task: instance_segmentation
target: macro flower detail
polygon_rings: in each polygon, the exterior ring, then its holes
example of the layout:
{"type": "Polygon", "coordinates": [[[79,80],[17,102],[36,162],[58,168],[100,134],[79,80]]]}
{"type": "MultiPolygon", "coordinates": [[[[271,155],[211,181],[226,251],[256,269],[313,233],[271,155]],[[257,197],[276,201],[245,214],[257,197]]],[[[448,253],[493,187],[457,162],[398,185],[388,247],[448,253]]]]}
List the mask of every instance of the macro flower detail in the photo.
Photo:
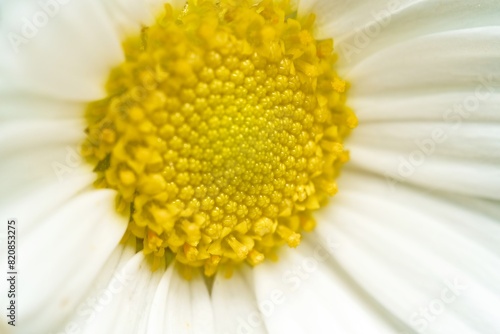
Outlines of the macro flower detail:
{"type": "Polygon", "coordinates": [[[341,165],[349,158],[342,144],[344,136],[357,124],[356,116],[344,105],[346,84],[334,72],[333,40],[315,41],[313,34],[314,14],[295,19],[289,3],[265,1],[260,4],[200,1],[187,4],[182,12],[175,12],[169,4],[153,26],[143,28],[141,35],[128,39],[124,44],[126,61],[112,71],[107,86],[109,97],[90,105],[87,112],[89,138],[83,146],[83,155],[96,166],[98,176],[97,185],[118,190],[118,208],[131,216],[127,236],[138,238],[145,254],[151,254],[154,269],[173,256],[179,264],[204,268],[205,275],[212,276],[220,265],[228,265],[245,261],[252,265],[259,264],[281,244],[296,247],[300,242],[300,232],[313,230],[315,222],[311,213],[337,192],[335,181],[341,165]]]}
{"type": "Polygon", "coordinates": [[[0,0],[0,207],[0,268],[1,334],[289,334],[318,333],[361,334],[496,334],[500,332],[500,140],[500,2],[495,0],[247,0],[0,0]]]}

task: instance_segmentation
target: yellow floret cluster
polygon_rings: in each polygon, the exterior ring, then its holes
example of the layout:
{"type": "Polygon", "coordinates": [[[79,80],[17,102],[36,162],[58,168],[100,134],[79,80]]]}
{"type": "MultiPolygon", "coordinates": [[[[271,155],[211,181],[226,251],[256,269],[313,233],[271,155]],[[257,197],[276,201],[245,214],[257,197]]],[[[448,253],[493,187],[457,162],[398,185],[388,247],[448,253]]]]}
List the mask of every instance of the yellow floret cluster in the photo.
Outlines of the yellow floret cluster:
{"type": "Polygon", "coordinates": [[[126,60],[112,71],[107,84],[108,98],[90,104],[86,112],[88,138],[82,148],[83,153],[94,166],[98,176],[96,186],[118,190],[117,208],[130,217],[126,238],[137,238],[139,247],[151,258],[154,267],[174,259],[184,267],[202,267],[206,276],[213,275],[221,266],[227,268],[244,261],[255,266],[268,257],[273,258],[277,247],[284,244],[295,247],[300,243],[302,231],[310,231],[316,225],[312,213],[337,192],[335,180],[341,166],[349,157],[341,141],[357,122],[355,115],[345,105],[346,83],[332,70],[335,59],[332,40],[315,40],[312,31],[314,16],[297,18],[287,1],[254,3],[250,1],[198,1],[189,2],[180,12],[167,5],[154,25],[143,28],[140,35],[126,40],[123,45],[126,60]]]}

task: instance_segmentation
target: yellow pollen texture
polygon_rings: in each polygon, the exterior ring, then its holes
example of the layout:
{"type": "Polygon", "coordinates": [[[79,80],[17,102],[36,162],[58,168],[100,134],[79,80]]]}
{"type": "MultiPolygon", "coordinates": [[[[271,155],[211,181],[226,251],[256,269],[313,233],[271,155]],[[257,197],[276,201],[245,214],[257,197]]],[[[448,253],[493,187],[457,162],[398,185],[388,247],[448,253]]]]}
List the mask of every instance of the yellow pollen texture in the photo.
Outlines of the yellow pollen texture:
{"type": "Polygon", "coordinates": [[[82,148],[83,154],[94,166],[98,177],[95,186],[117,190],[117,210],[130,217],[126,238],[136,238],[138,247],[151,259],[154,268],[174,260],[184,269],[201,268],[208,277],[222,267],[230,271],[235,264],[245,262],[253,266],[275,256],[275,251],[280,245],[299,246],[302,232],[313,230],[315,223],[312,213],[337,192],[335,180],[343,163],[348,160],[348,153],[343,146],[343,139],[357,123],[355,115],[345,104],[346,83],[334,72],[333,40],[315,40],[312,32],[314,15],[298,18],[287,1],[266,1],[260,2],[222,0],[218,1],[191,1],[181,10],[175,10],[168,4],[152,26],[143,28],[140,34],[123,42],[125,61],[111,72],[107,85],[108,98],[90,104],[86,112],[88,137],[82,148]]]}

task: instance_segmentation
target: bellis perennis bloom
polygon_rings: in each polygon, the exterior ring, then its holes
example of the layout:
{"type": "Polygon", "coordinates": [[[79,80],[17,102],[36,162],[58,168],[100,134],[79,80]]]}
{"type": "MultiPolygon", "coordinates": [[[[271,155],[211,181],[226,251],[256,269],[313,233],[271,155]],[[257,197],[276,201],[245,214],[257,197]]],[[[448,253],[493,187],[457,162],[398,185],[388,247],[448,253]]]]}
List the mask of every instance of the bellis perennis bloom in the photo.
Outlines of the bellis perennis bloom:
{"type": "Polygon", "coordinates": [[[2,238],[0,263],[6,278],[0,280],[3,310],[0,333],[245,333],[369,333],[384,334],[423,333],[493,334],[500,332],[500,122],[500,2],[491,0],[384,0],[216,1],[60,0],[22,1],[4,0],[0,5],[0,157],[2,238]],[[15,238],[7,228],[15,224],[15,238]]]}

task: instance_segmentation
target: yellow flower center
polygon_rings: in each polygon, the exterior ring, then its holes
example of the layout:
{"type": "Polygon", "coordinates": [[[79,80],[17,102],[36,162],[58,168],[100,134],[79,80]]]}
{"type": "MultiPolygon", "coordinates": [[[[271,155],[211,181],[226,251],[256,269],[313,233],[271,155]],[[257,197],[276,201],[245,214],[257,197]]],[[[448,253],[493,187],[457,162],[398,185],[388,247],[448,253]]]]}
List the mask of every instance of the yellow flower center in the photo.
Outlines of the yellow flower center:
{"type": "Polygon", "coordinates": [[[346,83],[337,76],[334,68],[333,40],[315,40],[312,31],[314,15],[297,18],[288,1],[275,2],[266,0],[257,5],[247,1],[222,0],[218,2],[194,0],[177,13],[169,4],[154,25],[142,29],[140,35],[127,39],[123,45],[126,61],[112,71],[107,84],[108,98],[93,103],[87,108],[88,138],[81,149],[88,160],[96,166],[97,186],[115,189],[118,193],[117,209],[130,216],[126,238],[137,238],[139,247],[151,257],[154,267],[174,259],[186,268],[202,267],[206,276],[213,275],[221,265],[227,268],[245,261],[253,266],[274,255],[276,248],[284,243],[293,248],[300,244],[302,231],[310,231],[316,225],[311,213],[337,192],[335,180],[341,166],[349,157],[342,144],[343,138],[358,123],[352,111],[345,106],[346,83]]]}

